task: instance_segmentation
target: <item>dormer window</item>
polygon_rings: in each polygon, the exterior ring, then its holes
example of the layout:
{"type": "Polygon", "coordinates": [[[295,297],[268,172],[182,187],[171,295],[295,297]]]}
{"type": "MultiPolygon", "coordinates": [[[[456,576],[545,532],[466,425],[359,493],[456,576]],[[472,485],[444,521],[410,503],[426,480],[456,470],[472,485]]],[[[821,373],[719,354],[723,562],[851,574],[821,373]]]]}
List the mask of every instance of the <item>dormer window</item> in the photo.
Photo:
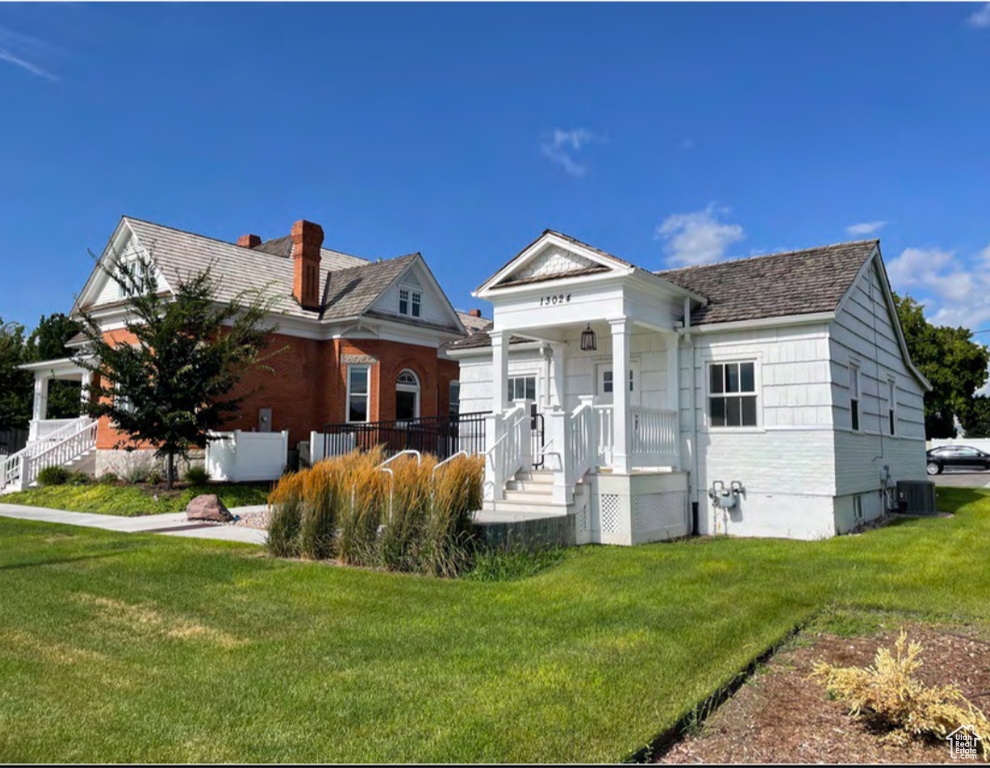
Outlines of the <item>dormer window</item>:
{"type": "Polygon", "coordinates": [[[408,288],[399,288],[399,314],[419,318],[421,314],[422,297],[420,292],[412,290],[408,288]]]}

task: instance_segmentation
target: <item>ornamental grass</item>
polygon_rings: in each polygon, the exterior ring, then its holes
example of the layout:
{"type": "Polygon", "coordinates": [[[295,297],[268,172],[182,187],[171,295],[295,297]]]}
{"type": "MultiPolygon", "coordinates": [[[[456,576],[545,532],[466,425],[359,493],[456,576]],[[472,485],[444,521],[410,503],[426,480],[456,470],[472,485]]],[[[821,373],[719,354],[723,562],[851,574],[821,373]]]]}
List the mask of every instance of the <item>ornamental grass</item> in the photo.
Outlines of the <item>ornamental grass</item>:
{"type": "Polygon", "coordinates": [[[268,549],[274,556],[338,561],[346,564],[454,578],[470,566],[473,548],[472,512],[482,507],[483,457],[460,456],[440,466],[435,456],[424,455],[419,462],[412,456],[401,456],[383,469],[384,454],[380,449],[367,452],[354,452],[317,463],[313,467],[283,478],[273,491],[270,500],[273,510],[269,528],[268,549]]]}

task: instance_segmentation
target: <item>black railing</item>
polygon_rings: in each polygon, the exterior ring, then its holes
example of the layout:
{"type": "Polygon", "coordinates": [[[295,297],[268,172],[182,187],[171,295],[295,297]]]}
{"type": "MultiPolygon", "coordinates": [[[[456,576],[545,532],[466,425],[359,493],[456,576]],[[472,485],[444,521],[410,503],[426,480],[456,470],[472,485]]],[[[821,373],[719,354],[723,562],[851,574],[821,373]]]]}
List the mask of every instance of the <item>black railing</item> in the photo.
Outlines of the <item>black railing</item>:
{"type": "Polygon", "coordinates": [[[479,412],[437,417],[429,417],[403,421],[390,421],[326,425],[324,429],[324,456],[343,454],[356,449],[365,451],[381,445],[388,456],[404,450],[416,450],[433,454],[443,460],[462,450],[470,454],[480,454],[486,451],[486,412],[479,412]]]}

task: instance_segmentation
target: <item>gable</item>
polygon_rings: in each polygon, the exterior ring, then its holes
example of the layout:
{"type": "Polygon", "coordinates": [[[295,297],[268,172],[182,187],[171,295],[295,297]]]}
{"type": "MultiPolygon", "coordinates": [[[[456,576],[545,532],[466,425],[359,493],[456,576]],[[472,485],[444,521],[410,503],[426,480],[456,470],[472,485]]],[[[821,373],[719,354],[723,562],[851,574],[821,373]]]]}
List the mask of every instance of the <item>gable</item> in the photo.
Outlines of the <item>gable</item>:
{"type": "Polygon", "coordinates": [[[915,378],[924,390],[931,390],[931,385],[913,364],[897,315],[889,283],[878,248],[860,271],[838,306],[834,323],[834,337],[855,353],[857,347],[862,348],[864,356],[869,357],[868,350],[875,346],[882,350],[887,368],[915,378]]]}
{"type": "MultiPolygon", "coordinates": [[[[126,299],[123,289],[106,271],[114,262],[136,263],[139,259],[146,262],[152,257],[136,235],[123,220],[108,243],[76,301],[72,311],[76,312],[79,308],[96,309],[102,306],[115,305],[126,299]]],[[[160,291],[166,291],[170,289],[163,273],[156,263],[154,272],[160,291]]]]}
{"type": "Polygon", "coordinates": [[[417,259],[401,274],[392,281],[371,305],[370,312],[379,315],[385,315],[404,322],[420,322],[460,329],[460,320],[450,306],[449,302],[429,274],[423,262],[417,259]],[[407,294],[407,311],[411,312],[411,303],[414,293],[420,296],[420,313],[418,317],[400,313],[400,293],[404,290],[407,294]]]}
{"type": "Polygon", "coordinates": [[[605,268],[588,258],[584,257],[560,247],[551,245],[546,247],[533,258],[509,274],[502,284],[512,283],[524,280],[529,281],[533,278],[554,277],[569,273],[582,271],[597,267],[605,268]]]}

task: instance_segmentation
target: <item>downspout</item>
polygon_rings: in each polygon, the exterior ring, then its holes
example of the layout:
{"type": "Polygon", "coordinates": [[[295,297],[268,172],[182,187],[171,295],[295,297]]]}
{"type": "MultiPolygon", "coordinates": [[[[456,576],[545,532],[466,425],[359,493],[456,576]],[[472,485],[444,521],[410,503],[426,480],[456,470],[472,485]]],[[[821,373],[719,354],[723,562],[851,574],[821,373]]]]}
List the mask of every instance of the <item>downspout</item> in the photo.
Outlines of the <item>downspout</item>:
{"type": "Polygon", "coordinates": [[[698,440],[697,417],[697,376],[695,354],[695,348],[691,334],[691,314],[690,297],[684,297],[684,319],[681,327],[678,332],[686,341],[686,348],[690,354],[690,395],[689,399],[690,417],[690,441],[692,457],[689,484],[689,496],[691,500],[692,518],[692,535],[699,535],[699,495],[697,486],[699,478],[698,440]]]}

